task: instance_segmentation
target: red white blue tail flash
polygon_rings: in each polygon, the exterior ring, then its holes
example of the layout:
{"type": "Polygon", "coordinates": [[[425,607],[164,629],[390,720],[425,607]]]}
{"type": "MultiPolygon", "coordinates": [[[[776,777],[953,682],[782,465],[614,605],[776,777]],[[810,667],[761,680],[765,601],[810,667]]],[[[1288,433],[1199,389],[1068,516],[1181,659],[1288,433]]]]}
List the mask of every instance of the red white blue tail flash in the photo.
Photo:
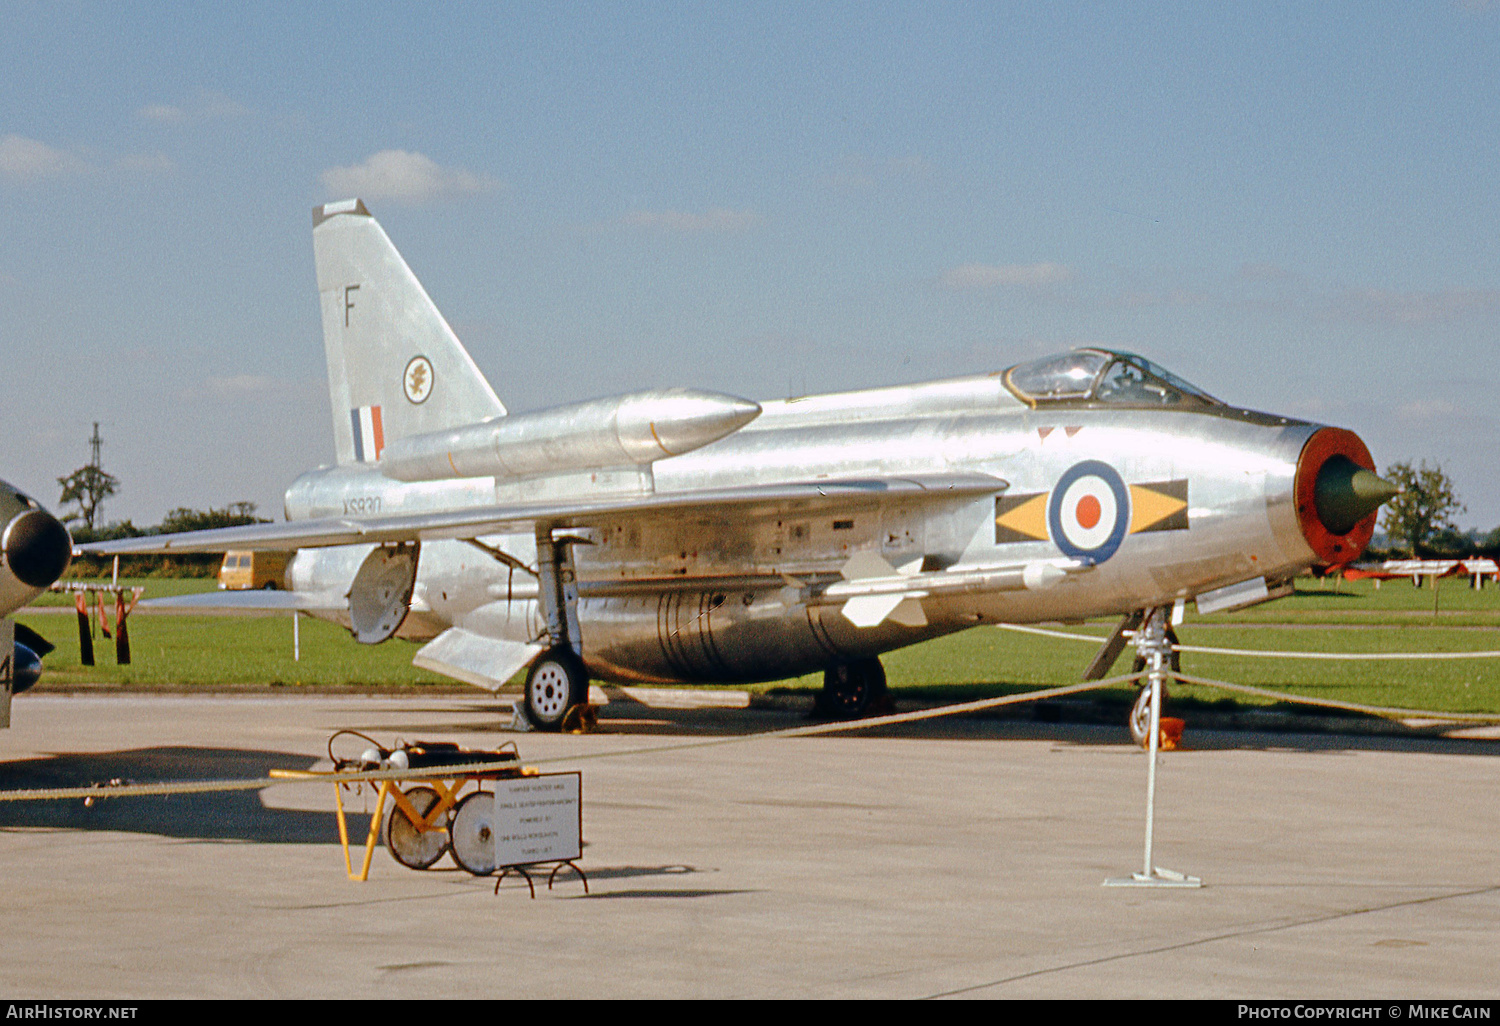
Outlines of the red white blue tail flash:
{"type": "Polygon", "coordinates": [[[361,462],[378,462],[384,446],[381,406],[360,407],[351,411],[355,460],[361,462]]]}

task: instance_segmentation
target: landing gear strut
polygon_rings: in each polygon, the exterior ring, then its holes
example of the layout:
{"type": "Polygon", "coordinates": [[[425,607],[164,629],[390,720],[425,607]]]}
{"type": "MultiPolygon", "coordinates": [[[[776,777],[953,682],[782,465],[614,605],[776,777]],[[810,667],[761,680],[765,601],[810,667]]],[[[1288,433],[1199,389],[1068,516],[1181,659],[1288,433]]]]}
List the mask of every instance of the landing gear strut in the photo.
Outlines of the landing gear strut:
{"type": "Polygon", "coordinates": [[[869,658],[838,664],[825,671],[823,687],[818,697],[814,712],[836,719],[853,719],[864,715],[872,705],[885,697],[887,688],[884,670],[878,658],[869,658]]]}
{"type": "MultiPolygon", "coordinates": [[[[1133,741],[1143,747],[1147,746],[1150,735],[1151,701],[1151,689],[1149,678],[1142,678],[1138,683],[1140,688],[1138,697],[1131,710],[1128,724],[1133,741]]],[[[1181,672],[1180,652],[1175,649],[1179,642],[1172,627],[1168,623],[1162,632],[1166,645],[1172,646],[1166,654],[1166,665],[1173,674],[1181,672]]],[[[1140,673],[1150,668],[1145,650],[1139,649],[1133,662],[1132,673],[1140,673]]],[[[1165,677],[1160,684],[1160,697],[1163,704],[1169,698],[1165,677]]]]}
{"type": "Polygon", "coordinates": [[[539,525],[536,531],[539,599],[551,647],[531,665],[523,692],[525,713],[533,726],[539,730],[555,732],[561,730],[570,709],[587,703],[589,686],[588,673],[581,656],[582,643],[577,609],[578,589],[572,554],[573,544],[588,543],[586,539],[574,536],[554,537],[550,527],[539,525]]]}

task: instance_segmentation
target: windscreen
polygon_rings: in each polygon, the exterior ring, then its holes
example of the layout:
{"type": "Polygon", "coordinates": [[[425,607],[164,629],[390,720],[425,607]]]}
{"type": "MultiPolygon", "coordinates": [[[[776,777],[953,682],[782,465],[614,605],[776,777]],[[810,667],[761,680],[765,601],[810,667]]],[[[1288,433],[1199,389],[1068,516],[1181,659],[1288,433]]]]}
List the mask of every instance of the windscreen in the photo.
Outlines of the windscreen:
{"type": "Polygon", "coordinates": [[[1006,385],[1020,398],[1034,405],[1050,402],[1068,401],[1137,406],[1187,406],[1222,405],[1218,400],[1163,368],[1135,354],[1103,350],[1082,349],[1012,367],[1005,374],[1006,385]]]}

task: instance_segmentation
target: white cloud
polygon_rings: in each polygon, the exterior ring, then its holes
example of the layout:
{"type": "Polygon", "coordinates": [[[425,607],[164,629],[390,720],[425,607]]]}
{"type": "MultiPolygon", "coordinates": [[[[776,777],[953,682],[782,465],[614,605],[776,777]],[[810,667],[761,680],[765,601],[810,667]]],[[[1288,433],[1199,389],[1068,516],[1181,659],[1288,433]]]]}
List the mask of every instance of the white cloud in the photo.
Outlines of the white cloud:
{"type": "Polygon", "coordinates": [[[1401,418],[1411,420],[1426,420],[1453,416],[1461,411],[1456,404],[1446,399],[1424,399],[1407,402],[1401,405],[1396,412],[1401,418]]]}
{"type": "Polygon", "coordinates": [[[747,230],[761,222],[760,216],[751,211],[737,211],[724,208],[712,208],[701,213],[695,213],[672,210],[650,211],[633,211],[622,216],[619,221],[623,226],[677,233],[721,233],[747,230]]]}
{"type": "Polygon", "coordinates": [[[444,168],[423,154],[399,150],[383,150],[372,155],[363,164],[327,169],[320,177],[325,188],[339,197],[359,196],[366,199],[387,200],[415,204],[490,191],[501,186],[499,180],[458,168],[444,168]]]}
{"type": "Polygon", "coordinates": [[[1034,289],[1045,288],[1068,282],[1076,276],[1069,266],[1051,262],[1041,262],[1032,264],[991,265],[972,263],[950,269],[941,275],[940,280],[945,287],[960,290],[985,290],[1006,287],[1034,289]]]}
{"type": "Polygon", "coordinates": [[[842,191],[865,191],[887,182],[918,182],[930,180],[936,171],[930,162],[919,156],[878,159],[859,154],[849,154],[842,158],[837,167],[821,176],[823,184],[842,191]]]}
{"type": "Polygon", "coordinates": [[[1126,307],[1183,307],[1208,305],[1215,302],[1215,297],[1205,292],[1181,288],[1175,288],[1157,292],[1147,291],[1132,291],[1122,294],[1119,298],[1119,302],[1126,307]]]}
{"type": "Polygon", "coordinates": [[[136,114],[146,120],[162,123],[179,123],[187,120],[187,115],[183,108],[177,106],[161,104],[153,104],[139,109],[136,114]]]}
{"type": "Polygon", "coordinates": [[[226,377],[211,377],[206,380],[209,388],[215,395],[255,395],[271,392],[276,384],[270,377],[256,375],[244,374],[226,377]]]}
{"type": "Polygon", "coordinates": [[[1292,280],[1296,277],[1289,271],[1272,262],[1248,262],[1241,265],[1237,276],[1244,281],[1257,282],[1276,282],[1292,280]]]}
{"type": "Polygon", "coordinates": [[[0,174],[22,182],[32,182],[45,178],[87,170],[87,164],[73,154],[57,149],[39,141],[12,134],[0,139],[0,174]]]}
{"type": "Polygon", "coordinates": [[[151,104],[140,108],[135,112],[139,118],[161,124],[179,124],[245,116],[251,113],[249,108],[222,94],[206,90],[200,90],[196,97],[182,104],[151,104]]]}
{"type": "Polygon", "coordinates": [[[1404,324],[1423,324],[1500,311],[1500,289],[1451,289],[1406,292],[1373,288],[1348,289],[1333,300],[1333,315],[1357,321],[1404,324]]]}
{"type": "Polygon", "coordinates": [[[175,163],[161,151],[152,153],[128,154],[116,159],[115,166],[123,170],[141,173],[163,173],[175,170],[175,163]]]}

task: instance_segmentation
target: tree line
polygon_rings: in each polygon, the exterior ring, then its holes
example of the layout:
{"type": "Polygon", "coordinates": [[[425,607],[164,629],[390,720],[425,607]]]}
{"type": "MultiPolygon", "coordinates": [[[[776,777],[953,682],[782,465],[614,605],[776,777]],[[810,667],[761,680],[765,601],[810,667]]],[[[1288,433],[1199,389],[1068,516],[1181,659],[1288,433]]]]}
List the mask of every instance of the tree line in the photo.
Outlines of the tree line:
{"type": "Polygon", "coordinates": [[[1408,462],[1393,463],[1386,470],[1383,477],[1402,488],[1402,492],[1384,504],[1380,522],[1385,538],[1385,546],[1371,545],[1366,554],[1367,559],[1410,558],[1460,558],[1472,556],[1500,557],[1500,526],[1487,532],[1476,529],[1460,532],[1453,519],[1466,511],[1453,480],[1437,465],[1430,467],[1422,460],[1416,467],[1408,462]]]}
{"type": "MultiPolygon", "coordinates": [[[[197,510],[181,506],[168,512],[159,524],[141,528],[129,520],[117,521],[96,529],[79,517],[67,517],[74,540],[78,544],[220,528],[268,522],[267,518],[256,516],[256,503],[242,501],[229,504],[221,509],[197,510]]],[[[214,577],[222,559],[218,553],[167,555],[133,555],[120,557],[121,576],[194,577],[214,577]]],[[[67,576],[78,578],[103,576],[113,573],[113,557],[85,556],[74,560],[67,576]]]]}

